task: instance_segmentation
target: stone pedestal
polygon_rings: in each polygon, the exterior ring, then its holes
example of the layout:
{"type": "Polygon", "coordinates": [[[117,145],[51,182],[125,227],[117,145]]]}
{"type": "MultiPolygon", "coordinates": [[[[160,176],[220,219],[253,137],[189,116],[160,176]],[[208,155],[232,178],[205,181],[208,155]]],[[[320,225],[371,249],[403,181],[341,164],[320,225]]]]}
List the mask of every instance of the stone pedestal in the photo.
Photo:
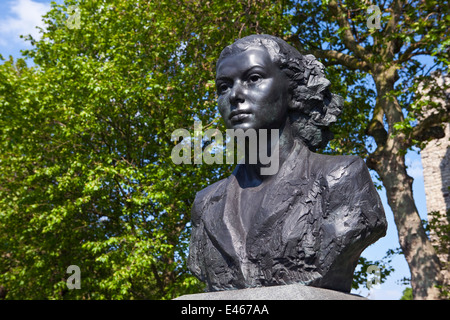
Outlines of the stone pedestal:
{"type": "Polygon", "coordinates": [[[367,299],[357,295],[343,293],[336,291],[312,287],[298,284],[275,286],[223,291],[185,295],[177,298],[174,300],[257,300],[367,300],[367,299]]]}

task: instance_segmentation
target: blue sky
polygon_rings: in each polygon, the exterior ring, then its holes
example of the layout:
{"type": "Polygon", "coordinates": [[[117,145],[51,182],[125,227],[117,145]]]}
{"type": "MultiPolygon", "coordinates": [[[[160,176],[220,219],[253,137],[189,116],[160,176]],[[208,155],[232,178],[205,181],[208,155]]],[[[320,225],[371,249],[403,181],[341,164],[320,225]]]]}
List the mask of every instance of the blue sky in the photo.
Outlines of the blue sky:
{"type": "Polygon", "coordinates": [[[23,49],[27,49],[32,48],[30,44],[19,38],[19,35],[25,35],[30,34],[35,38],[39,38],[39,30],[34,27],[38,26],[43,27],[43,23],[41,20],[41,15],[45,14],[50,8],[50,1],[44,0],[0,0],[0,52],[6,60],[10,54],[15,58],[21,57],[20,50],[23,49]]]}
{"type": "MultiPolygon", "coordinates": [[[[39,38],[39,33],[35,26],[44,26],[40,16],[50,9],[50,1],[46,0],[0,0],[0,52],[6,60],[10,54],[15,58],[21,57],[20,50],[31,48],[30,44],[19,38],[19,35],[24,35],[31,34],[35,38],[39,38]]],[[[409,268],[403,256],[396,256],[392,263],[395,271],[386,282],[377,288],[370,291],[366,289],[357,290],[353,292],[369,297],[369,299],[399,299],[405,286],[398,284],[399,280],[405,277],[410,277],[409,268]]],[[[379,192],[385,209],[389,225],[386,237],[383,238],[365,250],[362,255],[370,260],[378,260],[382,258],[388,249],[394,249],[399,247],[396,227],[393,218],[392,212],[387,204],[386,198],[384,189],[379,192]]],[[[407,155],[408,174],[414,178],[413,190],[420,216],[426,219],[426,205],[423,178],[423,173],[420,155],[416,152],[410,151],[407,155]]],[[[62,3],[62,0],[57,0],[56,3],[62,3]]]]}

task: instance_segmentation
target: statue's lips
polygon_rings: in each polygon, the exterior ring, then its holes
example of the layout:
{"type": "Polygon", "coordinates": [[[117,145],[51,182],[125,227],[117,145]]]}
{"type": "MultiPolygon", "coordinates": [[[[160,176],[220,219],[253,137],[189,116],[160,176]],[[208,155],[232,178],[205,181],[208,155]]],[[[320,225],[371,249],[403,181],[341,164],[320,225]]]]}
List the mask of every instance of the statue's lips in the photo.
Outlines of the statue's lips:
{"type": "Polygon", "coordinates": [[[231,121],[232,122],[238,122],[243,120],[247,118],[251,115],[251,113],[247,111],[243,111],[241,110],[239,111],[235,111],[231,112],[229,118],[231,121]]]}

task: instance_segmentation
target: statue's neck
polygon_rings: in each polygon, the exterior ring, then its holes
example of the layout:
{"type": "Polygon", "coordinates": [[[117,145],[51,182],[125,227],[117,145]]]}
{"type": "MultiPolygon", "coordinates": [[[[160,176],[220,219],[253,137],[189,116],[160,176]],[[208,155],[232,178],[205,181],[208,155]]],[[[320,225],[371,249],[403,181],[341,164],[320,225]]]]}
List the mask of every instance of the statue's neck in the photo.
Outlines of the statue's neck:
{"type": "Polygon", "coordinates": [[[246,145],[246,157],[245,162],[243,165],[243,175],[239,177],[239,178],[244,185],[248,187],[254,187],[272,179],[278,172],[285,161],[289,156],[294,145],[294,138],[292,134],[291,127],[289,120],[286,120],[285,124],[278,131],[278,133],[275,137],[272,130],[267,130],[267,138],[263,136],[260,131],[257,135],[258,137],[258,142],[257,147],[253,146],[253,149],[246,145]],[[256,164],[250,162],[250,152],[255,152],[255,148],[258,155],[256,164]],[[262,148],[261,142],[267,146],[262,148]]]}

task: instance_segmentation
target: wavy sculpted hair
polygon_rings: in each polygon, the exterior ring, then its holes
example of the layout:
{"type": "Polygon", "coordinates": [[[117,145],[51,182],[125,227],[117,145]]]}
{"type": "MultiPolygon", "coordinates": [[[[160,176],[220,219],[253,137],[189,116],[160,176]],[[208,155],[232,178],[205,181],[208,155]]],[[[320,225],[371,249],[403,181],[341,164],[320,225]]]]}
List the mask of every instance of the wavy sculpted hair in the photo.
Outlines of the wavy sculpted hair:
{"type": "Polygon", "coordinates": [[[330,92],[329,89],[331,82],[324,77],[324,66],[312,55],[302,55],[297,50],[281,39],[270,35],[252,35],[240,39],[223,49],[217,62],[217,66],[221,60],[229,56],[237,54],[246,50],[251,47],[262,46],[267,50],[273,62],[277,64],[282,71],[286,74],[290,81],[289,92],[292,98],[289,104],[289,119],[293,128],[293,133],[296,138],[300,138],[308,147],[312,151],[326,146],[328,142],[334,137],[328,126],[337,121],[337,117],[341,114],[343,107],[343,98],[330,92]]]}

